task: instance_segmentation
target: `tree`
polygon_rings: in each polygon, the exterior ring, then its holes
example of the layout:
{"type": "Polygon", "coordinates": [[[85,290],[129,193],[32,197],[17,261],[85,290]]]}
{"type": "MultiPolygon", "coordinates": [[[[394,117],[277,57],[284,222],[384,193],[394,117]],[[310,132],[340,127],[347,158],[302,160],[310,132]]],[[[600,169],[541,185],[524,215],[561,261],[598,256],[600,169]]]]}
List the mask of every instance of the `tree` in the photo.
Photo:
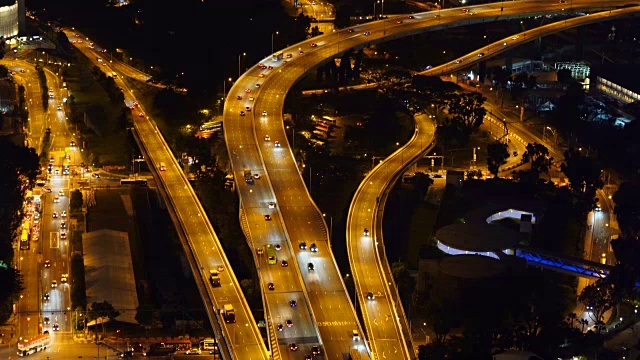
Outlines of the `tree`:
{"type": "Polygon", "coordinates": [[[106,300],[102,302],[96,302],[92,303],[87,315],[91,321],[96,320],[96,326],[99,322],[102,326],[102,331],[104,335],[105,329],[104,325],[107,319],[110,321],[114,321],[120,314],[113,306],[113,305],[106,300]]]}
{"type": "Polygon", "coordinates": [[[569,314],[568,314],[566,318],[567,323],[569,326],[569,327],[573,329],[574,327],[574,325],[578,319],[577,314],[573,312],[569,314]]]}
{"type": "Polygon", "coordinates": [[[140,304],[136,309],[135,320],[142,325],[151,325],[153,320],[153,307],[149,304],[140,304]]]}
{"type": "Polygon", "coordinates": [[[7,67],[4,65],[0,65],[0,78],[4,78],[7,77],[9,72],[7,67]]]}
{"type": "Polygon", "coordinates": [[[616,214],[619,225],[625,239],[637,240],[640,235],[640,183],[636,182],[623,182],[613,196],[613,200],[615,204],[614,213],[616,214]]]}
{"type": "MultiPolygon", "coordinates": [[[[578,300],[586,306],[586,308],[590,310],[589,315],[593,321],[593,322],[597,324],[603,321],[604,313],[614,306],[613,299],[613,295],[614,289],[611,283],[605,279],[600,279],[594,283],[585,287],[579,295],[578,300]]],[[[598,332],[600,331],[600,327],[598,327],[598,332]]]]}
{"type": "Polygon", "coordinates": [[[553,158],[549,156],[549,150],[543,145],[536,142],[532,143],[528,143],[525,151],[522,156],[523,161],[531,164],[531,171],[536,179],[540,174],[547,173],[552,164],[553,158]]]}
{"type": "Polygon", "coordinates": [[[461,121],[466,127],[470,129],[481,125],[486,114],[486,110],[483,106],[486,98],[476,91],[472,93],[463,93],[453,97],[448,101],[449,109],[449,113],[452,117],[453,120],[461,121]]]}
{"type": "Polygon", "coordinates": [[[593,202],[596,190],[602,188],[604,184],[601,178],[601,168],[591,157],[583,156],[581,152],[575,149],[570,149],[564,152],[565,161],[561,166],[561,170],[567,177],[571,188],[575,193],[582,194],[593,202]]]}
{"type": "Polygon", "coordinates": [[[355,12],[352,6],[348,4],[344,4],[337,7],[334,22],[334,26],[338,29],[344,28],[349,26],[351,20],[351,16],[355,16],[355,12]]]}
{"type": "Polygon", "coordinates": [[[404,293],[412,288],[411,283],[411,277],[408,270],[406,263],[400,260],[392,263],[391,269],[392,275],[395,281],[397,287],[400,293],[404,293]]]}
{"type": "Polygon", "coordinates": [[[70,208],[71,212],[76,212],[81,211],[83,202],[83,198],[82,193],[80,190],[74,190],[71,194],[70,204],[70,208]]]}
{"type": "Polygon", "coordinates": [[[490,173],[497,177],[498,177],[499,170],[500,166],[506,164],[506,160],[509,156],[508,145],[505,143],[499,141],[495,141],[495,142],[488,144],[487,151],[487,157],[488,169],[490,173]]]}

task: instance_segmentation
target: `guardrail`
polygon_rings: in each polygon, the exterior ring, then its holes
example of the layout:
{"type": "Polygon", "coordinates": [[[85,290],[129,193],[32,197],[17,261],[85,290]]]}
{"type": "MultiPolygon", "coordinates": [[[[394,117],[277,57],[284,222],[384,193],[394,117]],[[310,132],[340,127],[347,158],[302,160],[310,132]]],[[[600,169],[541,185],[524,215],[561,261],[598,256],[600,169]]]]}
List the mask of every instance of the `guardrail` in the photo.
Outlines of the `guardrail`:
{"type": "MultiPolygon", "coordinates": [[[[397,288],[393,279],[392,273],[387,259],[383,241],[382,222],[386,200],[391,189],[406,169],[412,166],[421,158],[432,149],[435,144],[435,137],[415,155],[402,165],[400,169],[389,178],[379,192],[376,203],[373,210],[374,214],[372,232],[371,238],[376,240],[375,247],[376,257],[379,265],[378,268],[391,302],[390,307],[396,314],[397,319],[403,323],[400,327],[401,337],[404,343],[409,356],[414,356],[411,339],[410,329],[397,288]]],[[[356,192],[352,201],[347,221],[347,238],[350,243],[352,229],[351,225],[352,221],[353,208],[357,202],[360,194],[370,181],[372,177],[394,158],[398,156],[404,156],[403,152],[407,150],[411,145],[415,143],[420,135],[417,127],[412,138],[402,147],[389,156],[374,168],[361,183],[356,192]]],[[[357,288],[359,288],[359,281],[357,273],[354,268],[354,282],[357,288]]],[[[361,307],[366,306],[366,301],[360,296],[361,307]]],[[[351,251],[347,251],[351,264],[356,263],[351,258],[351,251]]],[[[365,327],[370,327],[369,323],[365,321],[365,327]]],[[[348,243],[347,249],[351,250],[351,245],[348,243]]]]}

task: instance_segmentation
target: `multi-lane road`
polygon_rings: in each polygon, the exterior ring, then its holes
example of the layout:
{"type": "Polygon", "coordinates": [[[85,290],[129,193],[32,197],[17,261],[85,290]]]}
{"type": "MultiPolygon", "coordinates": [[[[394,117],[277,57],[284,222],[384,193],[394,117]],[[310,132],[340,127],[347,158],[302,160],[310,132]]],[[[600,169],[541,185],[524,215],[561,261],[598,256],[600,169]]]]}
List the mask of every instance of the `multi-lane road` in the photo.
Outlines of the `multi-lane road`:
{"type": "MultiPolygon", "coordinates": [[[[320,212],[309,196],[287,141],[282,121],[282,109],[285,96],[293,84],[308,71],[342,51],[425,31],[495,20],[562,12],[562,4],[553,2],[523,1],[506,3],[501,11],[499,3],[470,7],[471,16],[456,9],[440,11],[438,17],[433,13],[416,14],[410,17],[397,17],[366,24],[320,36],[284,49],[285,58],[281,61],[267,58],[261,63],[268,68],[253,66],[231,87],[225,107],[225,134],[235,176],[241,180],[245,167],[266,176],[266,180],[252,185],[238,183],[243,209],[257,209],[265,214],[271,214],[273,220],[267,225],[249,221],[251,232],[267,226],[276,239],[285,234],[284,244],[292,249],[297,259],[297,266],[309,295],[313,318],[328,357],[338,357],[354,346],[362,346],[352,339],[350,331],[358,326],[330,251],[327,229],[320,212]],[[308,251],[299,249],[298,244],[302,242],[317,242],[320,252],[312,254],[308,251]],[[277,207],[269,210],[266,204],[276,198],[277,207]],[[315,265],[315,271],[308,271],[308,262],[315,265]]],[[[587,10],[606,6],[594,1],[573,1],[573,8],[587,10]]],[[[374,349],[374,357],[383,356],[386,350],[374,349]]],[[[395,341],[402,344],[401,332],[396,332],[395,341]]],[[[616,2],[605,5],[609,7],[624,4],[616,2]]],[[[386,281],[382,276],[379,283],[386,281]]]]}
{"type": "MultiPolygon", "coordinates": [[[[173,218],[181,238],[187,243],[185,250],[191,261],[191,266],[212,324],[218,335],[222,332],[223,336],[218,339],[225,345],[221,347],[226,356],[241,359],[265,359],[269,357],[261,335],[234,273],[230,266],[218,239],[197,197],[160,132],[141,105],[132,109],[138,141],[152,169],[163,188],[173,218]],[[209,282],[209,270],[222,266],[225,270],[220,272],[222,287],[212,287],[209,282]],[[231,305],[235,311],[236,323],[225,323],[221,311],[225,305],[231,305]],[[165,171],[159,171],[161,162],[167,166],[165,171]]],[[[67,29],[66,34],[76,47],[96,65],[104,69],[105,73],[109,74],[118,71],[111,68],[111,63],[98,60],[99,55],[90,46],[90,41],[85,37],[76,37],[73,31],[67,29]]],[[[126,100],[133,102],[137,99],[119,75],[116,79],[117,85],[123,89],[126,100]]]]}
{"type": "Polygon", "coordinates": [[[435,125],[430,117],[425,114],[415,116],[416,126],[414,135],[409,142],[376,166],[361,183],[352,201],[347,222],[347,248],[359,302],[361,307],[370,345],[373,353],[385,358],[411,358],[415,357],[408,325],[385,254],[382,232],[382,218],[387,195],[400,174],[434,146],[435,125]]]}
{"type": "MultiPolygon", "coordinates": [[[[585,25],[627,17],[635,17],[640,15],[640,6],[635,6],[626,8],[589,14],[589,13],[573,18],[561,20],[522,32],[499,40],[456,59],[422,72],[420,74],[429,76],[447,74],[451,74],[475,64],[509,51],[515,47],[535,40],[543,36],[585,25]]],[[[573,12],[568,12],[567,15],[573,14],[573,12]]]]}

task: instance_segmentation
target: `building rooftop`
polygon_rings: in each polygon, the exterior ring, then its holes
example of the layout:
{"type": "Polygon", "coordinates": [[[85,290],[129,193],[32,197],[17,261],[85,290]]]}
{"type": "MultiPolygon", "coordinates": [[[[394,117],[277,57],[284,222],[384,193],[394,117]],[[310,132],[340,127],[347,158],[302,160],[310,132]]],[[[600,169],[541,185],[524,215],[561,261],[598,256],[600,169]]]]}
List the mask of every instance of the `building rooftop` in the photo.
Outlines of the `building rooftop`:
{"type": "MultiPolygon", "coordinates": [[[[83,243],[87,304],[106,301],[112,304],[116,310],[121,309],[137,309],[138,301],[128,237],[127,233],[108,229],[103,229],[82,234],[83,243]]],[[[120,315],[116,320],[131,323],[138,323],[135,319],[135,311],[120,311],[120,315]]]]}
{"type": "Polygon", "coordinates": [[[632,64],[613,64],[609,65],[605,64],[594,67],[593,71],[594,75],[599,76],[635,93],[640,94],[640,65],[632,64]]]}
{"type": "Polygon", "coordinates": [[[462,223],[453,224],[442,227],[436,231],[436,238],[443,244],[454,249],[473,252],[488,252],[513,248],[519,242],[519,236],[518,232],[503,226],[489,224],[480,222],[472,224],[462,223]]]}
{"type": "Polygon", "coordinates": [[[500,260],[490,257],[478,255],[455,255],[443,258],[438,264],[440,272],[447,275],[459,278],[470,279],[476,279],[487,278],[499,275],[506,270],[506,266],[503,265],[500,260]]]}

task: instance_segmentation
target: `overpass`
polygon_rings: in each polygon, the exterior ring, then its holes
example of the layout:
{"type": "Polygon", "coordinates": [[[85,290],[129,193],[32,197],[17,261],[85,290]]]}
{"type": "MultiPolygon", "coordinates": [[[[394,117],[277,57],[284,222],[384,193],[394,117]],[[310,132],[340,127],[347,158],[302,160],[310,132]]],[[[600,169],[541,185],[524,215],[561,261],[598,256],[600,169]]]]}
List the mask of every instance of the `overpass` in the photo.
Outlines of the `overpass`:
{"type": "MultiPolygon", "coordinates": [[[[344,356],[351,347],[363,351],[370,346],[351,340],[351,330],[359,326],[331,252],[327,228],[319,210],[307,191],[299,169],[287,140],[282,120],[283,103],[288,91],[303,75],[344,52],[373,44],[419,33],[478,23],[560,13],[565,11],[558,2],[525,1],[505,3],[503,9],[498,3],[470,7],[471,16],[456,9],[442,10],[436,16],[433,12],[417,14],[407,17],[396,17],[360,25],[313,38],[284,49],[285,60],[267,58],[240,77],[229,92],[230,100],[225,103],[225,135],[235,177],[241,179],[245,167],[262,175],[264,179],[252,185],[239,182],[238,188],[243,210],[251,214],[247,225],[251,232],[261,232],[275,241],[280,242],[293,254],[294,262],[306,290],[306,298],[309,302],[312,325],[307,325],[309,332],[315,327],[328,357],[344,356]],[[319,252],[312,253],[299,247],[299,243],[312,241],[318,245],[319,252]],[[277,221],[264,222],[263,215],[269,215],[277,221]],[[271,210],[267,205],[275,199],[277,206],[271,210]],[[308,270],[307,263],[313,263],[317,270],[308,270]]],[[[575,0],[572,10],[587,11],[602,10],[624,5],[625,1],[604,2],[589,0],[575,0]]],[[[388,321],[383,324],[375,322],[367,328],[381,328],[390,326],[398,336],[392,341],[396,344],[403,344],[397,321],[388,321]]],[[[404,357],[396,347],[385,348],[381,346],[374,351],[373,358],[389,355],[404,357]]],[[[391,303],[391,294],[380,297],[391,303]]],[[[270,311],[274,314],[274,308],[269,304],[270,311]]]]}
{"type": "Polygon", "coordinates": [[[635,6],[609,11],[604,11],[580,16],[555,22],[548,24],[504,38],[463,56],[446,63],[419,73],[422,75],[433,76],[453,73],[509,51],[515,47],[535,40],[543,36],[589,24],[623,18],[636,17],[640,15],[640,6],[635,6]]]}
{"type": "MultiPolygon", "coordinates": [[[[151,118],[147,116],[144,108],[141,106],[133,111],[134,125],[133,134],[155,178],[181,241],[212,326],[220,343],[224,359],[268,359],[270,355],[265,346],[258,328],[235,275],[207,216],[191,186],[161,133],[151,118]],[[222,287],[212,288],[208,279],[210,269],[214,269],[221,265],[227,270],[220,273],[222,287]],[[226,303],[232,305],[236,314],[236,323],[225,323],[220,312],[226,303]],[[161,163],[166,163],[166,171],[158,171],[161,163]]],[[[85,37],[84,42],[74,44],[92,63],[105,71],[110,76],[111,65],[101,65],[93,54],[85,37]]],[[[136,101],[135,96],[121,78],[117,78],[116,82],[123,90],[126,101],[136,101]]],[[[75,37],[74,31],[64,31],[71,40],[75,37]]]]}

